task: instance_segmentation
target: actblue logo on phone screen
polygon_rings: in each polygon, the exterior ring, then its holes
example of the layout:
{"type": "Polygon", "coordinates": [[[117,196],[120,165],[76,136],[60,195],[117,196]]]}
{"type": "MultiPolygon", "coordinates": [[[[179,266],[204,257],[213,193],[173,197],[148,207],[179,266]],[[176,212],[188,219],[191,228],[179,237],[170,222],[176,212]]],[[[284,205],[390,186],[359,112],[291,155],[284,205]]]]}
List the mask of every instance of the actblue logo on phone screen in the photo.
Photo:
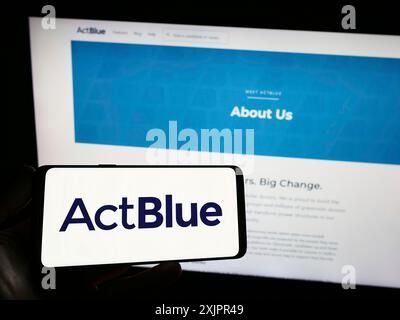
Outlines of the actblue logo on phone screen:
{"type": "MultiPolygon", "coordinates": [[[[159,228],[165,222],[165,227],[170,228],[174,226],[187,227],[191,226],[194,227],[198,226],[198,210],[199,212],[200,220],[204,225],[211,226],[217,226],[221,221],[217,218],[222,216],[222,211],[221,206],[214,202],[207,202],[198,209],[198,203],[190,203],[190,210],[189,219],[185,220],[183,213],[183,204],[179,203],[173,204],[173,199],[172,195],[165,195],[165,216],[160,210],[164,207],[162,201],[156,197],[138,197],[138,211],[137,215],[138,219],[137,227],[140,229],[153,228],[159,228]],[[173,223],[174,216],[173,207],[175,207],[175,212],[176,224],[173,223]],[[154,219],[149,222],[149,217],[154,219]]],[[[104,205],[97,209],[94,216],[94,222],[91,220],[90,215],[82,198],[75,198],[60,229],[61,232],[65,232],[70,224],[85,224],[91,232],[96,230],[94,224],[101,230],[112,230],[118,227],[118,222],[113,222],[106,225],[102,220],[102,215],[108,212],[116,212],[120,211],[121,226],[126,229],[135,229],[137,224],[128,222],[128,217],[129,211],[134,209],[134,205],[128,203],[128,197],[122,197],[121,203],[117,206],[110,204],[104,205]],[[75,212],[79,209],[83,216],[79,218],[74,217],[75,212]]]]}
{"type": "Polygon", "coordinates": [[[170,168],[135,168],[121,167],[111,168],[89,167],[55,168],[46,171],[43,212],[42,243],[42,263],[48,267],[70,266],[176,260],[204,259],[236,256],[240,251],[239,230],[239,216],[237,199],[236,170],[230,167],[170,168]]]}

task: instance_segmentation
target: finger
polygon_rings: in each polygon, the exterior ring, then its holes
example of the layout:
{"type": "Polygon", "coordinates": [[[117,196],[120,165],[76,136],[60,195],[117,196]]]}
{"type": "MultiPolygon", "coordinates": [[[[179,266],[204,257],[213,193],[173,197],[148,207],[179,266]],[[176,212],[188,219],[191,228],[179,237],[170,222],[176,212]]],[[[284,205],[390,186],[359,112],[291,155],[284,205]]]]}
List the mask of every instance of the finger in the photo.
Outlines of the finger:
{"type": "Polygon", "coordinates": [[[130,270],[130,266],[122,266],[111,268],[113,269],[103,270],[102,272],[98,271],[96,273],[92,274],[92,280],[88,283],[89,289],[96,290],[103,284],[108,281],[110,281],[122,275],[130,270]]]}
{"type": "Polygon", "coordinates": [[[142,295],[144,291],[150,292],[158,290],[169,286],[178,280],[181,275],[182,271],[180,264],[177,262],[164,262],[152,268],[133,275],[127,276],[109,281],[100,286],[99,289],[102,295],[119,297],[117,296],[131,297],[139,291],[142,295]]]}

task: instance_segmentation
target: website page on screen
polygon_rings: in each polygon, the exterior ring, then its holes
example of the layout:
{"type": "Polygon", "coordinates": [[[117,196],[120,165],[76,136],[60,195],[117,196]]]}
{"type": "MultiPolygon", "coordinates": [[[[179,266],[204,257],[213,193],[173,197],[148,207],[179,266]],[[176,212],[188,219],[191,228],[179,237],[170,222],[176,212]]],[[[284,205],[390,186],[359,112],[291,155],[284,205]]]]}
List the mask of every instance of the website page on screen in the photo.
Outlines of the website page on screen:
{"type": "Polygon", "coordinates": [[[36,132],[39,164],[215,164],[220,162],[236,164],[243,169],[245,181],[248,252],[240,260],[184,263],[184,268],[188,270],[297,279],[341,282],[347,269],[355,270],[358,284],[400,287],[400,179],[400,94],[400,40],[395,36],[352,34],[123,22],[58,19],[55,31],[42,29],[41,18],[30,18],[30,29],[36,132]],[[209,137],[203,135],[205,129],[216,129],[221,136],[224,158],[208,145],[209,137]]]}

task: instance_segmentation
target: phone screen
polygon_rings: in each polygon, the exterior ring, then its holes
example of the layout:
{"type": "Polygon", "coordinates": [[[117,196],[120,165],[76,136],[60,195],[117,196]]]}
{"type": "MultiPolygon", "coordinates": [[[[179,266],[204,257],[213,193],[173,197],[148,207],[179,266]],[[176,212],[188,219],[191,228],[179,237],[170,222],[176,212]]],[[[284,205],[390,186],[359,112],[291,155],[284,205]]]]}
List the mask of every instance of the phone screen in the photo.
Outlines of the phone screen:
{"type": "Polygon", "coordinates": [[[41,260],[43,265],[50,267],[83,266],[87,265],[154,262],[178,260],[183,261],[234,258],[242,256],[246,250],[243,181],[240,169],[236,167],[102,167],[97,166],[76,167],[66,166],[64,167],[47,167],[43,174],[44,188],[43,192],[42,217],[41,260]]]}

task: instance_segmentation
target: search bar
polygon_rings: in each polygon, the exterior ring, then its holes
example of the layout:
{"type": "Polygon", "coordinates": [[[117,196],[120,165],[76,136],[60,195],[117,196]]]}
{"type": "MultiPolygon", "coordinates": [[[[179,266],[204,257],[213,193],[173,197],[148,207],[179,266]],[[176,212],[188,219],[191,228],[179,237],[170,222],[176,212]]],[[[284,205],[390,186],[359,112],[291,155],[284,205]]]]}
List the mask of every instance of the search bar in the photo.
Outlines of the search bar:
{"type": "Polygon", "coordinates": [[[163,39],[167,41],[174,41],[195,42],[218,43],[228,43],[228,35],[226,32],[212,31],[185,30],[173,29],[163,29],[163,39]]]}

